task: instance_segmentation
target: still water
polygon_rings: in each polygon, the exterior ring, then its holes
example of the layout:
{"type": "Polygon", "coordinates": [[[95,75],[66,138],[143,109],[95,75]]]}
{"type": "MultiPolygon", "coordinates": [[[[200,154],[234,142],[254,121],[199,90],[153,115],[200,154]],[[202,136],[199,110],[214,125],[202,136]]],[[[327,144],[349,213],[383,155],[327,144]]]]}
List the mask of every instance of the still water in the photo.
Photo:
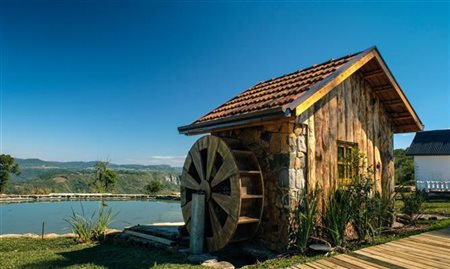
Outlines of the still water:
{"type": "MultiPolygon", "coordinates": [[[[70,218],[73,209],[77,213],[81,214],[83,207],[86,217],[90,217],[95,210],[97,213],[101,205],[101,201],[60,201],[56,202],[13,203],[5,204],[0,203],[0,234],[17,233],[32,233],[41,234],[42,224],[45,221],[45,233],[71,233],[70,225],[64,220],[70,218]]],[[[111,208],[113,214],[117,214],[109,228],[120,229],[130,225],[147,224],[157,222],[179,222],[183,220],[179,202],[169,201],[106,201],[107,208],[111,208]]]]}

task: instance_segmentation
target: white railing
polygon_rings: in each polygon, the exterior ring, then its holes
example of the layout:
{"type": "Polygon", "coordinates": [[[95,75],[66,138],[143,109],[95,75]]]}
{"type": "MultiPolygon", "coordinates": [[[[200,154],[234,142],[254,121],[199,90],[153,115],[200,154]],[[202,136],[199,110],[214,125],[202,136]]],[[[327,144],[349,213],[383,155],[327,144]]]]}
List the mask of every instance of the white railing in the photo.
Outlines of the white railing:
{"type": "Polygon", "coordinates": [[[419,190],[423,190],[426,192],[450,192],[450,181],[416,181],[416,189],[419,190]]]}

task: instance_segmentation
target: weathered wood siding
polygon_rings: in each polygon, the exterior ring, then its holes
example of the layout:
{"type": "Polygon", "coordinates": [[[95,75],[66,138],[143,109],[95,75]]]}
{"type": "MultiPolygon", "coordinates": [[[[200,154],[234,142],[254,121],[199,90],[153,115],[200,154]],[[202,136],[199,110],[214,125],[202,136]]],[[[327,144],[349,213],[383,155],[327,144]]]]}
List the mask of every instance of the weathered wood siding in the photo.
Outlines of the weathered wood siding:
{"type": "Polygon", "coordinates": [[[323,98],[298,117],[297,121],[308,126],[307,137],[308,156],[307,167],[307,184],[309,188],[313,187],[317,184],[324,189],[324,194],[338,184],[337,161],[337,140],[357,143],[359,150],[367,156],[367,165],[375,170],[373,176],[376,182],[377,189],[380,191],[385,188],[392,190],[394,185],[393,142],[392,122],[379,100],[373,93],[370,86],[359,73],[355,73],[339,85],[323,98]]]}

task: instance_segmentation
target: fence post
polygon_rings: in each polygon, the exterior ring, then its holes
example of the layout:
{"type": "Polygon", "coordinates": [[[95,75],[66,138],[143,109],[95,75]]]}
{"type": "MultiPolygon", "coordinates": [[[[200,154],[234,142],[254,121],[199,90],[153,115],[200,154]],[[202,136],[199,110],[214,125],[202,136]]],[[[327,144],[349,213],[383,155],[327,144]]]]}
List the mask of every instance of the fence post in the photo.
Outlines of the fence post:
{"type": "Polygon", "coordinates": [[[192,210],[191,221],[190,228],[191,226],[190,243],[190,252],[193,254],[199,254],[203,253],[204,237],[204,231],[205,209],[205,194],[201,192],[192,194],[192,210]]]}

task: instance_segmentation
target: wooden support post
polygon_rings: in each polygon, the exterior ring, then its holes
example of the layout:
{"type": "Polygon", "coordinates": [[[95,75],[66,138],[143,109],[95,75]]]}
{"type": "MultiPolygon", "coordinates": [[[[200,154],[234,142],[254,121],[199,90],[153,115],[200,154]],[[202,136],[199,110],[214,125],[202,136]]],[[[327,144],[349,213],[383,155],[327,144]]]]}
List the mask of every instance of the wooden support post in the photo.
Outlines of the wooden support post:
{"type": "Polygon", "coordinates": [[[190,250],[192,254],[203,254],[204,236],[204,231],[205,209],[205,194],[200,192],[198,193],[192,193],[192,208],[191,223],[190,246],[190,250]]]}
{"type": "Polygon", "coordinates": [[[42,222],[42,228],[41,235],[41,239],[44,239],[45,229],[45,222],[42,222]]]}

